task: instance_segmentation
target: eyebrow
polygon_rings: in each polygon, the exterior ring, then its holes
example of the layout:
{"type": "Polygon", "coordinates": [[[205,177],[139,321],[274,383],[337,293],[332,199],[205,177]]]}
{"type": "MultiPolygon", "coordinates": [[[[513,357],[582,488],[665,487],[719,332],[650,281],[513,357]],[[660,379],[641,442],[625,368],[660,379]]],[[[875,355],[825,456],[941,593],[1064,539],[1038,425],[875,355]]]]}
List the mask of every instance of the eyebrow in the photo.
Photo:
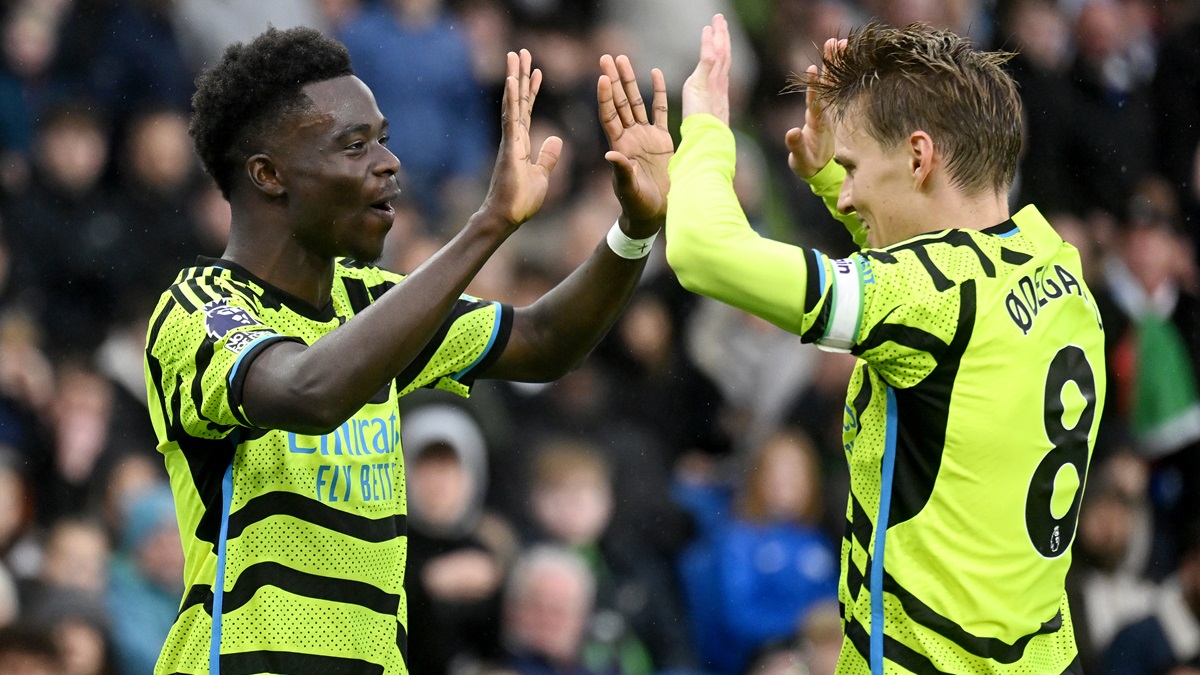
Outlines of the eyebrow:
{"type": "MultiPolygon", "coordinates": [[[[372,127],[369,123],[360,123],[348,127],[344,129],[335,137],[338,141],[354,135],[371,132],[372,127]]],[[[380,129],[381,133],[388,131],[388,120],[383,119],[380,129]]]]}

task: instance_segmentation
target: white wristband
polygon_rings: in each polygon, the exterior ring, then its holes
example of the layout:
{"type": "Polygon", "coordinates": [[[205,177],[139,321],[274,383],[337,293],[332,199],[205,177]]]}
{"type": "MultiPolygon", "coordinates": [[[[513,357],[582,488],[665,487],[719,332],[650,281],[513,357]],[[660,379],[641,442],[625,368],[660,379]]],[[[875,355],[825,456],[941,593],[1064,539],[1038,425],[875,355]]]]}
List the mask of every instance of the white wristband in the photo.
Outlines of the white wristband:
{"type": "Polygon", "coordinates": [[[608,246],[620,257],[633,260],[642,258],[648,255],[657,237],[657,232],[649,237],[642,239],[633,239],[624,234],[618,223],[614,223],[607,235],[608,246]]]}

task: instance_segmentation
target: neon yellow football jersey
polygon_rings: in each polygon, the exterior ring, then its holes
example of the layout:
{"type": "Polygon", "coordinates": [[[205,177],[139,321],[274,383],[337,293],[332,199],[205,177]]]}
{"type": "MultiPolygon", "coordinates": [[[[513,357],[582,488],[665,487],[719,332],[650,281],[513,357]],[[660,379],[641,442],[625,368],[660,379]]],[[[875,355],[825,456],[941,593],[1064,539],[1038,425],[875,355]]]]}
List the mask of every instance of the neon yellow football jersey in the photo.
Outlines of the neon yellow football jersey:
{"type": "Polygon", "coordinates": [[[319,310],[274,288],[229,261],[208,259],[184,271],[162,296],[150,321],[145,362],[150,412],[171,481],[185,556],[185,597],[157,664],[156,673],[282,673],[301,672],[406,673],[406,605],[403,587],[406,546],[405,488],[397,399],[419,387],[436,387],[467,395],[473,376],[502,353],[511,324],[511,308],[463,295],[433,338],[411,365],[335,431],[318,437],[256,427],[247,417],[240,398],[243,380],[253,359],[267,344],[286,339],[311,344],[361,311],[404,277],[342,259],[337,262],[330,304],[319,310]]]}
{"type": "MultiPolygon", "coordinates": [[[[732,133],[712,116],[694,115],[685,120],[683,141],[672,163],[667,229],[668,257],[685,286],[756,313],[826,349],[857,355],[845,406],[843,443],[851,479],[839,590],[845,636],[837,673],[845,675],[906,673],[1005,674],[1074,672],[1077,651],[1064,585],[1084,485],[1104,398],[1105,373],[1103,328],[1083,276],[1077,251],[1061,239],[1033,206],[1021,210],[1008,221],[982,231],[957,229],[928,233],[883,249],[863,250],[842,260],[757,237],[750,229],[732,191],[734,150],[732,133]]],[[[836,199],[844,173],[833,162],[810,182],[861,245],[864,235],[857,220],[836,214],[836,199]]]]}

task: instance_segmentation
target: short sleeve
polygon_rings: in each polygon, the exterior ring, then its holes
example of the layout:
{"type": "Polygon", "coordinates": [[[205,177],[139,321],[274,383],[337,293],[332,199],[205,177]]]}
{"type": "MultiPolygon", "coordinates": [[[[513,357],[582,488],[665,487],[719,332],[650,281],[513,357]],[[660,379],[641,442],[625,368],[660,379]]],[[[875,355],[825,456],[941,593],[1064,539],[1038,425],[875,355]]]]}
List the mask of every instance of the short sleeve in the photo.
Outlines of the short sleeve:
{"type": "Polygon", "coordinates": [[[256,308],[243,296],[219,285],[193,286],[189,289],[174,288],[151,328],[147,350],[148,381],[159,388],[160,400],[166,402],[167,426],[180,429],[186,434],[202,438],[222,438],[236,427],[252,426],[242,406],[241,396],[242,384],[251,362],[267,345],[280,340],[299,340],[279,333],[259,318],[256,308]]]}
{"type": "Polygon", "coordinates": [[[504,349],[511,331],[513,311],[511,307],[497,302],[482,300],[463,294],[446,319],[425,348],[397,378],[397,390],[401,396],[421,387],[430,387],[449,391],[464,397],[468,396],[476,374],[483,371],[500,356],[504,349]]]}

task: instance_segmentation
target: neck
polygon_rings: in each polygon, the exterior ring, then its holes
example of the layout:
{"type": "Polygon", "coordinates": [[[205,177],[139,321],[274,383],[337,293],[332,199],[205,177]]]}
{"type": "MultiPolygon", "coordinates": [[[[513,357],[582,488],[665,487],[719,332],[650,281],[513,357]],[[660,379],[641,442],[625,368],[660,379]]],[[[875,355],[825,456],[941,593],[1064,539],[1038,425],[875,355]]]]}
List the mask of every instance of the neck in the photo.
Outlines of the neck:
{"type": "Polygon", "coordinates": [[[239,265],[269,284],[318,308],[324,307],[328,302],[331,294],[334,264],[333,259],[316,256],[299,244],[290,233],[280,236],[268,227],[257,227],[246,224],[254,220],[239,217],[235,214],[232,224],[229,242],[222,257],[239,265]]]}
{"type": "Polygon", "coordinates": [[[942,194],[929,196],[916,212],[923,214],[919,226],[920,230],[912,235],[949,229],[963,229],[982,230],[1008,220],[1010,216],[1006,194],[1001,192],[967,195],[947,186],[942,194]]]}

